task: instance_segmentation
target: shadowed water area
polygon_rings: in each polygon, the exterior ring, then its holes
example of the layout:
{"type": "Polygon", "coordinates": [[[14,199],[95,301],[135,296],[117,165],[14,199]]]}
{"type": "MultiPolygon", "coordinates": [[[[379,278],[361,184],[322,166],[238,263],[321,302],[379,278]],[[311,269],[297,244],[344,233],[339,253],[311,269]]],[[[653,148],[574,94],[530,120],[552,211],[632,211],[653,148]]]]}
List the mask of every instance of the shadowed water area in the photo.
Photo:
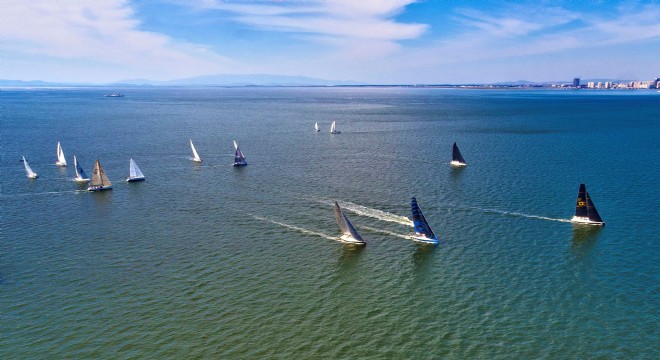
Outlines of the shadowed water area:
{"type": "Polygon", "coordinates": [[[124,88],[125,98],[103,97],[113,89],[5,89],[1,91],[0,358],[279,358],[294,359],[405,358],[492,359],[529,358],[658,358],[659,165],[660,94],[654,92],[420,89],[402,88],[124,88]],[[98,158],[115,188],[107,193],[89,193],[74,181],[73,154],[89,174],[98,158]],[[584,183],[605,222],[605,228],[571,225],[579,183],[584,183]],[[410,241],[410,199],[414,195],[441,244],[435,248],[410,241]],[[365,248],[342,245],[332,210],[336,200],[367,243],[365,248]],[[132,157],[147,178],[143,183],[125,183],[132,157]],[[469,166],[450,168],[452,143],[457,142],[469,166]],[[249,165],[234,169],[232,140],[238,141],[249,165]],[[55,166],[57,141],[61,141],[69,167],[55,166]],[[27,180],[20,157],[24,155],[40,178],[27,180]],[[190,138],[204,162],[191,162],[190,138]],[[342,134],[328,134],[333,120],[342,134]]]}

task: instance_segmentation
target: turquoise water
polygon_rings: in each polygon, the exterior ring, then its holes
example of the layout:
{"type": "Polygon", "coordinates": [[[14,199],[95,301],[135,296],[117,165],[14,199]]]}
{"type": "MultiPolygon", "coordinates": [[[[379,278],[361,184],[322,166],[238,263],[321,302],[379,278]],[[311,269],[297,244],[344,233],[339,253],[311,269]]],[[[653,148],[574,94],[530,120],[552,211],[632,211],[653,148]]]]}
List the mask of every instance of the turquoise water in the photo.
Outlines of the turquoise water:
{"type": "Polygon", "coordinates": [[[653,92],[528,91],[385,88],[123,88],[124,98],[104,98],[112,89],[93,89],[3,90],[1,131],[0,358],[375,358],[502,358],[658,358],[659,224],[660,94],[653,92]],[[115,187],[110,193],[88,193],[74,182],[72,165],[64,169],[54,166],[57,141],[61,141],[70,165],[75,154],[89,174],[98,157],[115,187]],[[413,229],[404,223],[414,195],[442,244],[437,247],[420,245],[405,238],[413,229]],[[607,226],[601,229],[570,224],[579,183],[584,182],[607,226]],[[363,249],[341,245],[331,203],[336,199],[368,244],[363,249]],[[126,183],[130,158],[135,159],[148,180],[142,183],[126,183]],[[461,170],[450,168],[451,146],[456,141],[469,165],[461,170]],[[239,142],[250,166],[233,169],[233,139],[239,142]],[[25,155],[39,179],[27,180],[19,156],[25,155]],[[189,161],[191,138],[204,161],[200,166],[189,161]],[[342,135],[327,133],[334,119],[342,135]],[[312,131],[317,121],[323,132],[312,131]]]}

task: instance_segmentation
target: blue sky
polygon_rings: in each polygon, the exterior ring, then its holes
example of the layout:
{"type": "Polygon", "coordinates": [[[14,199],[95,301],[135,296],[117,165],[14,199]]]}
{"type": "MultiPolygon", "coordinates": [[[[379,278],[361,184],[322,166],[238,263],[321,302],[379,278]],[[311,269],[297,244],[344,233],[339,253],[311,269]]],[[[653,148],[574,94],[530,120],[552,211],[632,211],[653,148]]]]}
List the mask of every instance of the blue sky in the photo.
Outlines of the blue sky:
{"type": "Polygon", "coordinates": [[[170,80],[211,74],[264,74],[304,76],[333,80],[348,80],[372,83],[483,83],[514,80],[547,81],[569,80],[574,77],[591,78],[651,79],[660,76],[660,1],[609,1],[587,0],[546,1],[374,0],[270,0],[196,0],[89,1],[85,0],[45,1],[3,0],[0,15],[0,79],[102,83],[128,79],[170,80]]]}

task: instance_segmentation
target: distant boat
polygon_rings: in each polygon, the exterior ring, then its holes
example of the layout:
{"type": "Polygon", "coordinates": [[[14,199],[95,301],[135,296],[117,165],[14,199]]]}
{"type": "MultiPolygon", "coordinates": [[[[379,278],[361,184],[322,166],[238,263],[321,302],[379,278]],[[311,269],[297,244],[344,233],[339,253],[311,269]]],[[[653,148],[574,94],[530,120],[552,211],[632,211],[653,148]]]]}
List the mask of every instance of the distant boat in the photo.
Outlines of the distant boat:
{"type": "Polygon", "coordinates": [[[67,164],[63,150],[59,141],[57,144],[57,157],[58,159],[55,164],[58,166],[67,166],[67,164]]]}
{"type": "Polygon", "coordinates": [[[38,176],[30,167],[27,161],[23,155],[22,157],[22,161],[24,164],[25,169],[27,177],[30,179],[36,179],[38,176]]]}
{"type": "Polygon", "coordinates": [[[98,159],[97,159],[93,170],[93,174],[90,185],[87,190],[90,191],[99,191],[108,190],[112,189],[112,184],[107,176],[104,171],[98,159]]]}
{"type": "Polygon", "coordinates": [[[604,226],[605,224],[596,209],[596,208],[591,199],[588,192],[587,192],[585,184],[580,184],[578,194],[576,205],[575,216],[571,220],[571,222],[583,224],[589,224],[593,225],[604,226]]]}
{"type": "Polygon", "coordinates": [[[90,180],[86,174],[83,169],[77,161],[77,159],[75,155],[73,156],[74,162],[74,168],[76,173],[76,177],[73,179],[77,182],[83,183],[85,182],[89,182],[90,180]]]}
{"type": "Polygon", "coordinates": [[[456,143],[453,144],[452,157],[452,161],[449,163],[453,166],[465,166],[467,165],[465,161],[460,152],[456,143]]]}
{"type": "Polygon", "coordinates": [[[199,156],[194,145],[193,144],[192,140],[190,140],[190,145],[192,150],[193,156],[192,161],[200,163],[202,162],[202,160],[199,156]]]}
{"type": "Polygon", "coordinates": [[[340,237],[340,241],[348,244],[361,245],[366,245],[366,243],[357,231],[350,222],[346,216],[341,209],[337,202],[335,200],[334,204],[335,206],[334,211],[336,220],[338,224],[343,235],[340,237]]]}
{"type": "Polygon", "coordinates": [[[413,197],[411,202],[412,210],[412,214],[415,233],[415,236],[413,236],[413,240],[424,243],[433,244],[438,244],[439,242],[438,238],[433,232],[426,220],[419,206],[418,205],[415,197],[413,197]]]}
{"type": "Polygon", "coordinates": [[[336,121],[333,121],[331,125],[330,132],[332,134],[340,134],[341,132],[336,129],[336,121]]]}
{"type": "Polygon", "coordinates": [[[239,148],[235,140],[233,142],[235,149],[235,157],[234,161],[233,166],[246,166],[247,164],[246,160],[244,155],[239,148]]]}
{"type": "Polygon", "coordinates": [[[124,95],[119,93],[113,92],[111,93],[105,94],[105,97],[124,97],[124,95]]]}
{"type": "Polygon", "coordinates": [[[315,123],[315,128],[316,132],[320,132],[320,129],[318,125],[318,122],[315,123]]]}
{"type": "Polygon", "coordinates": [[[131,158],[130,161],[129,172],[129,176],[126,181],[129,182],[133,182],[142,181],[146,180],[143,174],[140,170],[135,161],[131,158]]]}

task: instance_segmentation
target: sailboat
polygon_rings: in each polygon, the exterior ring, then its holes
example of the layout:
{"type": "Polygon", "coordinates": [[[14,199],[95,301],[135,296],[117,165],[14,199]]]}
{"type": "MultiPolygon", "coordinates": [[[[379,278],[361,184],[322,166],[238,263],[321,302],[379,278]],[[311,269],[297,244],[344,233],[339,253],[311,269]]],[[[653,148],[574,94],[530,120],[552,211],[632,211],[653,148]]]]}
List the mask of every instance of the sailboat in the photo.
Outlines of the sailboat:
{"type": "Polygon", "coordinates": [[[318,125],[318,122],[315,123],[315,128],[316,132],[320,132],[320,129],[318,125]]]}
{"type": "Polygon", "coordinates": [[[576,205],[575,216],[571,220],[571,222],[583,224],[589,224],[593,225],[604,226],[605,224],[596,209],[596,208],[591,199],[588,192],[587,192],[585,184],[580,184],[578,194],[576,205]]]}
{"type": "Polygon", "coordinates": [[[192,161],[200,163],[202,162],[202,160],[199,156],[196,150],[194,145],[193,144],[191,139],[190,141],[190,145],[192,150],[193,156],[193,158],[191,158],[192,161]]]}
{"type": "Polygon", "coordinates": [[[30,167],[27,161],[23,155],[22,157],[22,161],[24,164],[25,169],[27,177],[30,179],[36,179],[38,176],[30,167]]]}
{"type": "Polygon", "coordinates": [[[336,121],[333,121],[331,125],[330,133],[333,134],[340,134],[341,132],[336,129],[336,121]]]}
{"type": "Polygon", "coordinates": [[[366,243],[357,231],[350,222],[346,216],[341,209],[337,202],[335,200],[334,204],[335,206],[334,210],[336,221],[339,226],[343,236],[340,237],[340,241],[348,244],[361,245],[366,245],[366,243]]]}
{"type": "Polygon", "coordinates": [[[460,152],[456,143],[453,144],[452,157],[452,161],[449,163],[453,166],[457,166],[458,167],[467,165],[465,161],[460,152]]]}
{"type": "Polygon", "coordinates": [[[140,170],[135,161],[132,158],[130,159],[129,176],[126,181],[129,182],[133,182],[142,181],[146,180],[143,174],[140,170]]]}
{"type": "Polygon", "coordinates": [[[112,184],[107,176],[104,171],[98,159],[97,159],[94,166],[93,173],[90,185],[87,190],[90,191],[99,191],[108,190],[112,189],[112,184]]]}
{"type": "Polygon", "coordinates": [[[58,159],[55,164],[58,166],[67,166],[67,163],[64,155],[63,150],[59,141],[58,140],[57,147],[57,157],[58,159]]]}
{"type": "Polygon", "coordinates": [[[80,183],[89,182],[90,180],[86,174],[83,169],[77,161],[77,159],[75,155],[73,156],[74,162],[74,168],[76,173],[76,177],[74,179],[75,181],[80,183]]]}
{"type": "Polygon", "coordinates": [[[247,164],[246,160],[244,155],[239,148],[235,140],[233,142],[235,149],[235,157],[234,161],[233,166],[246,166],[247,164]]]}
{"type": "Polygon", "coordinates": [[[413,197],[411,201],[413,222],[414,226],[415,234],[412,238],[416,241],[429,244],[438,244],[439,242],[438,238],[433,232],[426,220],[419,206],[418,205],[415,197],[413,197]]]}

